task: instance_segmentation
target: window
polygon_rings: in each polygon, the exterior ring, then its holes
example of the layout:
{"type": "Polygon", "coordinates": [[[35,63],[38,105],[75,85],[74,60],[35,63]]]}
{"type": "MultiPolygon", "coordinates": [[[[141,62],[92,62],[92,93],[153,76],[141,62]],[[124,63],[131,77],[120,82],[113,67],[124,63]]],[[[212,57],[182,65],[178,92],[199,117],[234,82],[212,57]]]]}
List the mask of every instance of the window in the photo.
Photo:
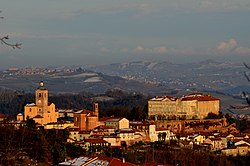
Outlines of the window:
{"type": "Polygon", "coordinates": [[[39,95],[40,98],[42,96],[40,92],[39,95]]]}
{"type": "Polygon", "coordinates": [[[32,112],[32,108],[30,108],[30,112],[32,112]]]}

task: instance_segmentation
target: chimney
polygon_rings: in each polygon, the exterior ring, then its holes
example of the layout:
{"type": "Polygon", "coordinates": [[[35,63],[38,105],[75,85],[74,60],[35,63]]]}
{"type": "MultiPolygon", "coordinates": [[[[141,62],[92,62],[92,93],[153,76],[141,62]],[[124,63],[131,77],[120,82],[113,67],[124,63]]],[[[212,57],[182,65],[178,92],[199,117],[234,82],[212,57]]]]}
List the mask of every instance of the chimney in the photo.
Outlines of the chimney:
{"type": "Polygon", "coordinates": [[[93,103],[93,107],[94,115],[96,115],[98,118],[99,114],[98,107],[98,103],[96,102],[93,103]]]}

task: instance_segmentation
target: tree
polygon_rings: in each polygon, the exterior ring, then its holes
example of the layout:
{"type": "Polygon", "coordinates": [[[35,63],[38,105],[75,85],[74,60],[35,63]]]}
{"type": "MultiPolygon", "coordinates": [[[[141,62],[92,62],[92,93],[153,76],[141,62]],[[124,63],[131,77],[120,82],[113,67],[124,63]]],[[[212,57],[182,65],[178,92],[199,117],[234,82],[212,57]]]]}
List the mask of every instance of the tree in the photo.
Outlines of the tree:
{"type": "MultiPolygon", "coordinates": [[[[6,45],[13,48],[13,49],[18,48],[20,49],[21,47],[20,48],[21,44],[22,43],[17,43],[13,44],[6,41],[9,40],[9,36],[7,35],[3,36],[0,36],[0,40],[2,44],[6,45]]],[[[0,19],[3,19],[5,17],[1,16],[0,15],[0,19]]],[[[0,12],[1,14],[1,10],[0,12]]]]}

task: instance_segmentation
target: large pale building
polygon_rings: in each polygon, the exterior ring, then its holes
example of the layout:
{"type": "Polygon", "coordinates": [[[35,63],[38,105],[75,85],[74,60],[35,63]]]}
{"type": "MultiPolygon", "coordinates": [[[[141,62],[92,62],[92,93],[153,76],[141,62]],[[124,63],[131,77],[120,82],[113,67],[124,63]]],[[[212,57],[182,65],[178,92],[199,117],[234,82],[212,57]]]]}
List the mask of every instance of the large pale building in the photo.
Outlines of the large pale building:
{"type": "Polygon", "coordinates": [[[27,118],[31,118],[41,125],[47,124],[48,123],[57,122],[58,114],[58,113],[55,108],[55,104],[53,103],[49,103],[48,100],[48,95],[49,97],[48,91],[45,87],[43,82],[41,81],[36,91],[36,96],[35,103],[28,104],[24,106],[24,120],[27,120],[27,118]]]}
{"type": "Polygon", "coordinates": [[[207,95],[200,93],[194,93],[192,94],[186,95],[180,98],[167,96],[159,97],[155,97],[149,100],[148,101],[148,115],[150,118],[161,119],[204,119],[210,113],[219,114],[219,106],[220,100],[217,98],[207,95]]]}

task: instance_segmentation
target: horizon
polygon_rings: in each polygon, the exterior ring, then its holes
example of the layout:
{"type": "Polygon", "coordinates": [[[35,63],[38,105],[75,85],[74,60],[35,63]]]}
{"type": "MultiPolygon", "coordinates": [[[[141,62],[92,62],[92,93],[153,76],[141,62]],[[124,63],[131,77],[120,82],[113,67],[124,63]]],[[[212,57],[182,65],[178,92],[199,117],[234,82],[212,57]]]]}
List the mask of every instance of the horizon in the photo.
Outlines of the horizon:
{"type": "MultiPolygon", "coordinates": [[[[52,68],[79,68],[88,69],[89,67],[102,66],[106,66],[118,64],[119,66],[119,64],[140,63],[146,62],[153,63],[168,63],[180,65],[183,64],[197,64],[206,62],[211,63],[209,62],[216,63],[232,63],[236,65],[240,65],[241,64],[243,68],[244,66],[244,61],[239,62],[235,61],[222,61],[210,59],[206,59],[199,61],[181,62],[183,63],[179,62],[180,63],[175,62],[159,60],[151,60],[153,61],[147,60],[140,60],[121,62],[112,63],[102,64],[92,64],[78,65],[72,64],[74,65],[57,65],[39,66],[40,65],[36,66],[29,65],[23,66],[13,66],[5,67],[0,67],[0,71],[7,70],[13,68],[21,69],[30,68],[40,68],[42,69],[49,68],[47,69],[52,68]]],[[[248,63],[245,64],[248,65],[248,63]]]]}
{"type": "Polygon", "coordinates": [[[71,1],[61,0],[56,0],[52,1],[46,0],[42,1],[22,0],[24,1],[13,0],[1,2],[1,11],[0,16],[5,18],[0,20],[1,36],[9,35],[9,43],[22,43],[21,49],[13,49],[4,45],[0,45],[0,68],[32,66],[44,67],[49,66],[71,66],[96,65],[117,63],[139,61],[167,61],[175,63],[184,63],[204,61],[208,59],[223,62],[227,61],[232,62],[246,62],[250,61],[250,36],[249,34],[250,22],[246,21],[250,12],[250,1],[246,0],[220,0],[220,2],[213,0],[206,0],[174,1],[128,0],[124,1],[120,0],[107,0],[103,1],[95,0],[75,0],[71,1]]]}

